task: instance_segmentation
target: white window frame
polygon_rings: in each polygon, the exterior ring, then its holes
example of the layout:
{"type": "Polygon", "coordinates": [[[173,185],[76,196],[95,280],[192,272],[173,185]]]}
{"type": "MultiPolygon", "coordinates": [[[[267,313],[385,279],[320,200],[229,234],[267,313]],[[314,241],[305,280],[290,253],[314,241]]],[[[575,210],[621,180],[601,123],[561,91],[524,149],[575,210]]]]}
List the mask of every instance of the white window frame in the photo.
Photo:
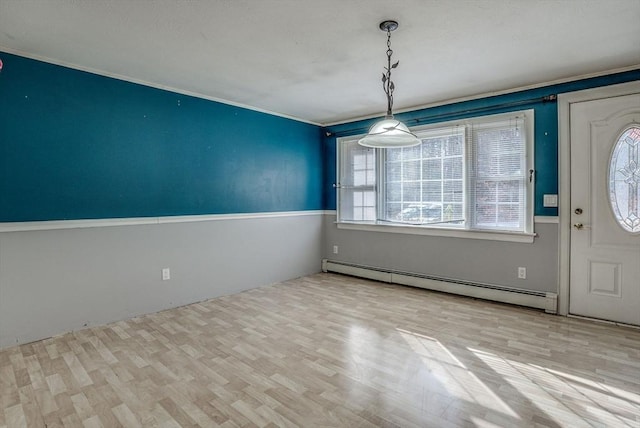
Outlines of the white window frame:
{"type": "MultiPolygon", "coordinates": [[[[413,132],[420,134],[445,128],[462,127],[470,128],[488,123],[504,121],[518,118],[523,119],[523,126],[525,134],[525,165],[526,170],[525,185],[525,206],[524,231],[506,231],[471,228],[471,215],[472,205],[469,192],[470,180],[467,151],[471,149],[471,132],[466,132],[463,160],[464,175],[463,188],[463,194],[466,220],[464,226],[441,224],[420,224],[392,223],[384,221],[340,221],[340,176],[343,172],[342,149],[344,143],[359,139],[362,135],[337,138],[338,147],[336,151],[337,163],[337,218],[336,224],[339,229],[346,229],[419,235],[492,240],[531,243],[536,235],[534,231],[534,198],[535,192],[533,171],[535,171],[534,162],[534,109],[521,111],[470,118],[462,120],[444,122],[411,128],[413,132]]],[[[384,209],[384,149],[376,149],[376,210],[384,209]]]]}
{"type": "MultiPolygon", "coordinates": [[[[377,188],[378,178],[376,173],[379,169],[378,159],[379,153],[373,149],[355,145],[357,149],[365,152],[369,152],[373,154],[373,164],[371,169],[374,175],[375,183],[369,183],[369,178],[367,172],[369,168],[360,169],[361,173],[363,170],[365,175],[365,183],[354,183],[349,179],[342,180],[337,187],[338,192],[346,192],[350,193],[353,199],[354,192],[366,193],[364,192],[374,192],[374,210],[377,209],[379,202],[377,195],[377,188]]],[[[338,177],[345,175],[352,165],[347,165],[346,160],[353,160],[350,157],[343,162],[338,163],[338,168],[337,173],[338,177]]],[[[339,153],[337,158],[345,157],[351,150],[343,143],[338,145],[339,153]]],[[[348,220],[352,223],[362,223],[373,224],[373,222],[362,220],[355,220],[348,220]]],[[[335,194],[338,198],[337,205],[341,205],[340,193],[335,194]]],[[[365,165],[369,166],[368,160],[365,160],[365,165]]],[[[361,214],[364,215],[364,206],[361,214]]],[[[343,142],[350,140],[342,140],[343,142]]],[[[355,177],[353,177],[355,182],[355,177]]]]}

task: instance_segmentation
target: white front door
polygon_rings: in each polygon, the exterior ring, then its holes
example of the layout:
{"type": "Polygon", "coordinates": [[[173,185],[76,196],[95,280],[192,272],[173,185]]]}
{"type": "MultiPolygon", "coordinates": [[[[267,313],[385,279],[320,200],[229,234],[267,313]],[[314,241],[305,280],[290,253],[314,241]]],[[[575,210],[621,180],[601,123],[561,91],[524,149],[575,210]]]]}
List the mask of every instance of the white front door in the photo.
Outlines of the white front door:
{"type": "Polygon", "coordinates": [[[629,324],[640,325],[640,93],[628,95],[575,103],[570,106],[571,203],[569,313],[629,324]]]}

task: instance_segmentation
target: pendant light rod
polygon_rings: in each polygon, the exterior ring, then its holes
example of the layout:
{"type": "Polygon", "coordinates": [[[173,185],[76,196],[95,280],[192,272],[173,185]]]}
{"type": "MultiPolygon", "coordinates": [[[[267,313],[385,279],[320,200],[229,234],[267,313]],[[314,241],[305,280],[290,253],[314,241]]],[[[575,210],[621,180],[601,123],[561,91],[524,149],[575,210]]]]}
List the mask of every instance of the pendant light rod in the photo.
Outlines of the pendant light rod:
{"type": "Polygon", "coordinates": [[[391,78],[391,70],[395,68],[399,65],[399,60],[392,65],[391,60],[394,51],[391,48],[391,32],[397,29],[398,25],[397,21],[387,20],[379,24],[380,29],[387,32],[387,49],[386,53],[387,57],[387,67],[385,67],[385,72],[382,76],[383,89],[387,97],[387,101],[388,107],[386,117],[393,117],[392,111],[393,103],[393,94],[395,86],[391,78]]]}

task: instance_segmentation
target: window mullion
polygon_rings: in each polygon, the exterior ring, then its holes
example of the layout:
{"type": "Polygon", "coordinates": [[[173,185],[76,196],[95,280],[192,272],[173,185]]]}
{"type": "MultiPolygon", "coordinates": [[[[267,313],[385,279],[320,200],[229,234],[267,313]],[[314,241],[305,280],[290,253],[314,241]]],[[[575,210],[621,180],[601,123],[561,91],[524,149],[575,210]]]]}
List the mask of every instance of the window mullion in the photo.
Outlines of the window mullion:
{"type": "Polygon", "coordinates": [[[385,197],[387,189],[386,188],[386,162],[387,160],[386,151],[382,149],[376,149],[376,169],[375,174],[376,180],[376,184],[375,188],[376,192],[376,211],[376,222],[381,219],[385,219],[387,209],[385,197]]]}
{"type": "MultiPolygon", "coordinates": [[[[405,150],[401,149],[400,166],[400,176],[399,180],[400,184],[400,211],[402,216],[405,205],[405,184],[404,179],[405,173],[404,168],[405,170],[405,164],[404,151],[405,150]]],[[[400,220],[404,220],[403,216],[400,220]]]]}
{"type": "Polygon", "coordinates": [[[464,194],[463,194],[465,202],[465,221],[464,225],[465,229],[471,229],[475,224],[475,161],[474,163],[475,153],[472,136],[473,130],[472,126],[468,125],[465,125],[464,130],[465,154],[464,158],[465,162],[464,168],[465,176],[465,184],[466,188],[464,194]]]}
{"type": "Polygon", "coordinates": [[[440,210],[440,214],[443,219],[445,214],[444,199],[444,193],[445,189],[444,188],[445,166],[444,147],[441,147],[440,158],[440,206],[441,204],[440,210]]]}

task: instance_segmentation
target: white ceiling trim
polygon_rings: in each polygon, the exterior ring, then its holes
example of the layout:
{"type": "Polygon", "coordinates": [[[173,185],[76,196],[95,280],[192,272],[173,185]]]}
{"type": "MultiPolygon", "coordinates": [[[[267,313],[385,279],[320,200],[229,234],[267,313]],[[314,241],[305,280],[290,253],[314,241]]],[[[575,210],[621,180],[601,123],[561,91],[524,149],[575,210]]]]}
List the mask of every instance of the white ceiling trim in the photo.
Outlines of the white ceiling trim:
{"type": "Polygon", "coordinates": [[[267,110],[244,104],[231,101],[173,87],[130,77],[123,75],[104,71],[58,60],[44,56],[36,55],[6,47],[0,45],[0,53],[4,52],[27,58],[80,71],[86,72],[102,76],[171,92],[182,95],[194,97],[237,107],[284,118],[293,120],[318,126],[323,126],[322,124],[276,112],[267,110]]]}
{"type": "MultiPolygon", "coordinates": [[[[381,109],[379,114],[348,118],[338,121],[326,123],[318,123],[300,118],[252,106],[181,89],[104,71],[66,62],[43,56],[31,54],[0,45],[0,51],[43,62],[68,68],[141,85],[157,89],[169,91],[178,94],[194,97],[254,111],[322,127],[326,127],[376,118],[384,116],[383,107],[381,103],[381,109]]],[[[437,107],[451,104],[507,94],[521,91],[534,89],[586,79],[598,77],[640,69],[640,63],[634,65],[595,73],[582,74],[577,76],[497,91],[477,94],[465,97],[450,99],[399,109],[394,112],[396,114],[437,107]]]]}
{"type": "MultiPolygon", "coordinates": [[[[477,94],[465,97],[451,99],[394,110],[394,114],[409,112],[430,108],[438,107],[456,103],[469,101],[518,92],[528,90],[541,88],[566,83],[592,78],[605,76],[613,74],[636,70],[640,70],[640,63],[635,65],[600,72],[584,74],[576,76],[539,83],[497,91],[477,94]]],[[[323,124],[321,125],[326,127],[382,117],[386,113],[382,110],[386,107],[381,104],[380,114],[359,117],[323,124]]]]}

